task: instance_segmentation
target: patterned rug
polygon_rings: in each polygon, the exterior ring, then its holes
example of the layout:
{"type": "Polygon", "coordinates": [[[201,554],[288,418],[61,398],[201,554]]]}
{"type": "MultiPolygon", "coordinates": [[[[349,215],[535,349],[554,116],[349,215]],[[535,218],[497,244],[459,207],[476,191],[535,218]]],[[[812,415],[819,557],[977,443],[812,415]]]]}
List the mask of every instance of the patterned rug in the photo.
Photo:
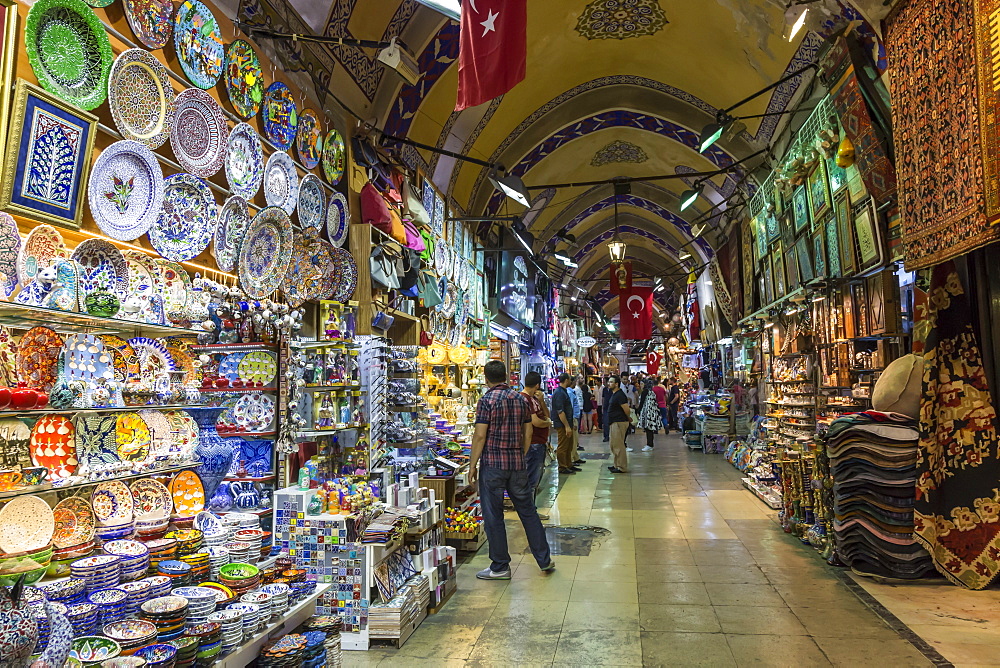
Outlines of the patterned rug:
{"type": "Polygon", "coordinates": [[[997,473],[1000,461],[996,428],[996,416],[971,321],[970,305],[953,263],[948,261],[933,270],[926,317],[928,333],[924,348],[924,368],[917,469],[917,498],[914,509],[915,537],[931,553],[936,569],[953,582],[970,589],[984,589],[1000,572],[1000,492],[997,473]]]}

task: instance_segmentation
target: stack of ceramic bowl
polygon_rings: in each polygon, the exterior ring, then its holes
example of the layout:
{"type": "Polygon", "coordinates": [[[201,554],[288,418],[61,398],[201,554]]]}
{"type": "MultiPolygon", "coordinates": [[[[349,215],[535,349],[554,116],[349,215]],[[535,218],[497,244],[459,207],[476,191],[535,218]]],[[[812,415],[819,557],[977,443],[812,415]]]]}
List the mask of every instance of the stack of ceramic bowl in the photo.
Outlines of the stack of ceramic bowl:
{"type": "Polygon", "coordinates": [[[150,598],[150,594],[152,589],[152,583],[145,579],[120,584],[118,588],[128,592],[128,598],[126,602],[126,612],[128,616],[134,615],[138,610],[140,605],[150,598]]]}
{"type": "Polygon", "coordinates": [[[146,600],[170,595],[171,588],[175,585],[173,579],[167,576],[155,575],[146,578],[143,580],[150,583],[150,588],[146,600]]]}
{"type": "Polygon", "coordinates": [[[150,555],[150,571],[154,573],[159,563],[165,560],[174,560],[177,554],[177,541],[171,538],[160,538],[145,543],[150,555]]]}
{"type": "Polygon", "coordinates": [[[260,611],[259,616],[265,625],[268,621],[274,612],[271,605],[273,596],[265,591],[257,590],[245,594],[240,597],[240,602],[258,605],[260,611]]]}
{"type": "Polygon", "coordinates": [[[86,636],[91,634],[100,628],[100,618],[98,606],[88,602],[73,604],[67,606],[67,616],[74,630],[74,636],[86,636]]]}
{"type": "Polygon", "coordinates": [[[183,562],[175,560],[161,561],[157,568],[158,575],[169,577],[173,580],[172,588],[191,585],[191,566],[183,562]]]}
{"type": "Polygon", "coordinates": [[[291,666],[302,666],[303,655],[307,642],[304,636],[296,634],[290,634],[281,637],[274,642],[262,648],[257,664],[261,668],[273,668],[291,666]]]}
{"type": "Polygon", "coordinates": [[[218,611],[209,616],[209,621],[216,622],[222,625],[222,633],[223,651],[228,651],[242,643],[243,639],[243,610],[227,609],[218,611]]]}
{"type": "Polygon", "coordinates": [[[166,643],[178,649],[175,659],[175,668],[186,668],[195,665],[200,644],[200,639],[196,637],[182,636],[166,643]]]}
{"type": "Polygon", "coordinates": [[[200,665],[211,666],[214,660],[222,651],[222,629],[221,624],[214,622],[206,622],[188,628],[185,633],[187,636],[199,638],[198,663],[200,665]]]}
{"type": "Polygon", "coordinates": [[[236,542],[241,543],[245,543],[249,545],[249,550],[247,558],[248,563],[257,563],[260,558],[262,541],[263,541],[264,532],[258,529],[240,529],[235,533],[236,542]]]}
{"type": "MultiPolygon", "coordinates": [[[[37,604],[33,604],[27,607],[33,615],[38,628],[38,638],[36,643],[34,652],[37,654],[43,653],[46,648],[48,643],[50,630],[49,617],[44,602],[37,604]]],[[[67,612],[67,607],[60,603],[55,603],[49,602],[48,605],[52,607],[58,612],[65,615],[67,612]]]]}
{"type": "Polygon", "coordinates": [[[260,527],[260,518],[257,514],[233,512],[224,516],[223,521],[227,528],[232,527],[233,533],[239,529],[255,529],[260,527]]]}
{"type": "Polygon", "coordinates": [[[70,658],[75,659],[84,666],[96,666],[102,662],[120,656],[121,648],[117,642],[107,637],[94,635],[87,635],[80,637],[76,637],[71,643],[70,658]]]}
{"type": "Polygon", "coordinates": [[[131,520],[125,523],[112,525],[105,525],[100,522],[95,525],[95,536],[106,542],[109,541],[121,539],[132,535],[134,531],[134,524],[131,520]]]}
{"type": "Polygon", "coordinates": [[[203,540],[203,549],[213,547],[221,547],[230,541],[229,532],[220,524],[214,530],[214,532],[204,533],[203,540]]]}
{"type": "Polygon", "coordinates": [[[131,581],[139,579],[147,573],[150,562],[150,553],[148,547],[141,542],[132,540],[116,540],[104,544],[102,549],[107,554],[118,556],[120,560],[122,581],[131,581]]]}
{"type": "Polygon", "coordinates": [[[162,642],[181,636],[184,632],[188,608],[188,600],[180,596],[166,596],[148,600],[140,606],[139,617],[154,624],[157,629],[157,639],[162,642]]]}
{"type": "Polygon", "coordinates": [[[309,596],[315,591],[317,584],[316,582],[293,582],[289,584],[291,591],[289,598],[290,605],[293,605],[298,602],[303,600],[309,596]]]}
{"type": "Polygon", "coordinates": [[[139,619],[126,619],[104,625],[102,631],[103,635],[118,642],[123,653],[131,654],[137,649],[155,642],[157,635],[157,627],[151,622],[139,619]]]}
{"type": "Polygon", "coordinates": [[[43,584],[38,587],[48,600],[54,602],[58,602],[69,605],[86,600],[86,580],[71,577],[64,580],[43,584]]]}
{"type": "Polygon", "coordinates": [[[305,569],[292,568],[286,570],[281,573],[281,577],[288,580],[291,583],[295,583],[304,582],[306,578],[306,573],[305,569]]]}
{"type": "Polygon", "coordinates": [[[135,656],[140,657],[146,660],[146,668],[174,668],[178,650],[174,646],[164,643],[148,645],[139,649],[135,652],[135,656]]]}
{"type": "Polygon", "coordinates": [[[217,547],[213,546],[208,548],[209,559],[210,563],[209,577],[213,580],[217,580],[219,576],[219,572],[222,566],[230,562],[230,552],[224,547],[217,547]]]}
{"type": "Polygon", "coordinates": [[[236,594],[227,586],[217,582],[206,582],[198,586],[210,589],[215,593],[216,599],[217,609],[221,609],[231,603],[236,602],[236,594]]]}
{"type": "Polygon", "coordinates": [[[208,552],[198,552],[193,554],[179,557],[179,560],[192,566],[191,575],[191,580],[194,585],[208,580],[210,576],[210,560],[208,552]]]}
{"type": "Polygon", "coordinates": [[[129,655],[127,656],[121,656],[103,661],[99,664],[101,668],[145,668],[147,664],[144,658],[129,655]]]}
{"type": "Polygon", "coordinates": [[[260,618],[260,607],[255,604],[241,602],[232,604],[226,609],[231,610],[237,610],[243,612],[243,630],[244,638],[249,638],[257,633],[258,628],[262,628],[264,624],[260,618]]]}
{"type": "Polygon", "coordinates": [[[251,544],[244,542],[239,541],[235,542],[228,542],[225,546],[229,553],[230,561],[236,563],[249,563],[248,558],[249,560],[251,549],[251,544]]]}
{"type": "Polygon", "coordinates": [[[289,607],[289,597],[291,590],[289,585],[284,583],[276,583],[262,586],[259,590],[271,595],[271,613],[280,615],[285,613],[289,607]]]}
{"type": "Polygon", "coordinates": [[[87,580],[86,588],[87,592],[113,587],[119,584],[121,579],[120,570],[120,558],[113,555],[96,555],[73,561],[70,566],[72,577],[87,580]]]}
{"type": "Polygon", "coordinates": [[[202,511],[196,515],[193,524],[193,528],[202,531],[206,538],[210,535],[224,535],[227,533],[222,518],[215,514],[207,511],[202,511]]]}
{"type": "Polygon", "coordinates": [[[168,529],[170,521],[169,518],[156,518],[148,519],[136,520],[134,526],[135,536],[142,540],[152,540],[162,538],[168,529]]]}
{"type": "Polygon", "coordinates": [[[124,619],[127,614],[127,605],[128,593],[121,589],[113,588],[95,591],[90,593],[88,600],[99,608],[99,612],[102,626],[124,619]]]}
{"type": "Polygon", "coordinates": [[[263,536],[261,546],[261,559],[265,559],[269,557],[273,546],[273,533],[269,531],[263,532],[263,536]]]}
{"type": "Polygon", "coordinates": [[[52,557],[47,572],[48,575],[54,577],[62,577],[70,573],[70,564],[74,561],[81,558],[89,556],[95,551],[95,541],[91,540],[84,543],[64,548],[58,548],[53,550],[52,557]]]}
{"type": "Polygon", "coordinates": [[[326,637],[324,644],[326,651],[326,668],[340,668],[342,661],[341,635],[342,623],[342,618],[335,616],[314,616],[305,622],[303,626],[309,631],[319,631],[324,633],[326,637]]]}
{"type": "Polygon", "coordinates": [[[308,631],[302,634],[306,641],[306,645],[302,657],[301,668],[325,668],[325,649],[324,642],[326,638],[326,634],[318,631],[308,631]]]}
{"type": "Polygon", "coordinates": [[[216,610],[216,595],[211,589],[195,586],[174,588],[171,595],[184,597],[189,602],[187,621],[188,626],[198,625],[208,620],[209,616],[216,610]]]}
{"type": "Polygon", "coordinates": [[[225,565],[220,570],[220,582],[228,587],[233,591],[235,595],[240,596],[257,588],[260,580],[260,574],[259,569],[255,566],[250,564],[237,562],[225,565]]]}
{"type": "Polygon", "coordinates": [[[177,541],[177,556],[182,556],[192,554],[200,551],[203,541],[203,533],[196,529],[179,529],[167,533],[165,538],[171,538],[177,541]]]}

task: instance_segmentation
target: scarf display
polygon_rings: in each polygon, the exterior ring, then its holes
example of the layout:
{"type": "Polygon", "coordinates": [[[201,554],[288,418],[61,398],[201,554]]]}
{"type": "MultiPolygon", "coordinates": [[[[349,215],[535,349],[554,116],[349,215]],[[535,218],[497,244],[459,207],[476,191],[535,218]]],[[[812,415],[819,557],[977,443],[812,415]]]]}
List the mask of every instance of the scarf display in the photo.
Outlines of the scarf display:
{"type": "Polygon", "coordinates": [[[997,473],[1000,466],[995,412],[971,319],[970,305],[953,263],[949,262],[934,268],[926,313],[928,333],[924,348],[924,367],[917,464],[917,496],[914,508],[915,536],[932,555],[936,569],[954,583],[975,590],[986,588],[1000,573],[1000,484],[997,473]]]}
{"type": "Polygon", "coordinates": [[[658,431],[663,427],[661,414],[656,399],[655,394],[650,390],[645,392],[645,397],[642,403],[638,420],[638,428],[648,431],[658,431]]]}

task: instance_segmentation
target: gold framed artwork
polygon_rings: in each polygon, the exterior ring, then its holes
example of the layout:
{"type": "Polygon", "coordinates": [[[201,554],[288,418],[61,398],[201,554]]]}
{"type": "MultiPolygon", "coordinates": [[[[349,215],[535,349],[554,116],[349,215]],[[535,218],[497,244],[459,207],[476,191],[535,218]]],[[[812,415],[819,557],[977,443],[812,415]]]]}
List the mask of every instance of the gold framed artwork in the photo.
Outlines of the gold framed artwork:
{"type": "Polygon", "coordinates": [[[764,290],[764,304],[767,305],[774,301],[775,297],[774,298],[773,266],[770,257],[763,262],[764,290]]]}
{"type": "Polygon", "coordinates": [[[795,247],[796,255],[798,262],[799,274],[801,282],[806,283],[814,279],[812,263],[810,242],[808,236],[802,236],[796,242],[795,247]]]}
{"type": "Polygon", "coordinates": [[[773,262],[774,282],[775,298],[777,299],[782,297],[793,289],[790,285],[786,287],[786,280],[783,257],[779,250],[773,254],[773,262]]]}
{"type": "Polygon", "coordinates": [[[795,247],[791,246],[784,251],[784,263],[786,274],[786,281],[789,291],[793,291],[799,287],[801,283],[799,273],[795,247]]]}
{"type": "Polygon", "coordinates": [[[854,211],[854,223],[853,227],[857,240],[859,271],[864,272],[879,265],[882,260],[882,245],[881,232],[879,228],[877,215],[870,197],[864,203],[854,211]]]}
{"type": "Polygon", "coordinates": [[[14,92],[2,186],[0,190],[0,209],[36,220],[75,229],[80,227],[98,118],[60,100],[37,86],[18,78],[14,92]]]}
{"type": "Polygon", "coordinates": [[[838,235],[838,224],[836,216],[829,216],[824,225],[824,229],[827,257],[827,263],[828,275],[835,278],[842,276],[841,263],[841,253],[838,235]]]}
{"type": "Polygon", "coordinates": [[[794,232],[797,234],[808,227],[810,220],[810,206],[806,186],[798,186],[794,191],[792,202],[794,225],[794,232]]]}
{"type": "Polygon", "coordinates": [[[14,78],[14,66],[19,35],[18,28],[18,11],[19,3],[15,0],[0,0],[0,57],[0,155],[5,155],[7,150],[7,138],[9,134],[9,114],[14,78]]]}
{"type": "Polygon", "coordinates": [[[824,160],[819,160],[807,179],[806,187],[808,191],[811,217],[813,221],[818,221],[829,211],[832,204],[829,185],[827,179],[826,165],[824,160]]]}
{"type": "Polygon", "coordinates": [[[826,246],[825,239],[825,225],[821,223],[811,236],[813,263],[813,272],[816,277],[825,277],[828,275],[826,246]]]}
{"type": "Polygon", "coordinates": [[[853,215],[848,192],[842,192],[837,197],[835,203],[835,216],[837,223],[841,270],[843,276],[850,276],[858,272],[858,267],[854,242],[853,221],[853,215]]]}
{"type": "Polygon", "coordinates": [[[837,157],[835,153],[834,155],[826,159],[827,174],[831,196],[835,196],[840,190],[847,186],[848,180],[848,175],[846,169],[842,168],[837,165],[837,157]]]}

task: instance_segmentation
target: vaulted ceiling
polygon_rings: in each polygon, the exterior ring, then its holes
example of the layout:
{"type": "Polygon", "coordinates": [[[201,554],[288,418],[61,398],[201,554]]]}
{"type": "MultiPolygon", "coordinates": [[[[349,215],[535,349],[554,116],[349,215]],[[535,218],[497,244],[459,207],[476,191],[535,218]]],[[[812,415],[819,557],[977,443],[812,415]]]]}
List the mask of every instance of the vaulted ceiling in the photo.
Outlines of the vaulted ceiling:
{"type": "MultiPolygon", "coordinates": [[[[593,279],[606,267],[606,243],[614,231],[614,195],[611,185],[543,189],[550,184],[708,171],[723,168],[773,143],[788,116],[746,119],[746,132],[720,142],[704,155],[697,152],[698,134],[717,112],[814,61],[825,36],[849,19],[858,21],[874,52],[879,47],[876,36],[854,5],[842,0],[816,0],[812,20],[792,43],[783,38],[786,0],[536,0],[528,2],[527,78],[506,95],[487,104],[455,114],[459,25],[412,0],[239,0],[242,19],[290,31],[380,40],[398,36],[418,59],[423,78],[415,87],[376,63],[374,51],[345,46],[325,47],[286,42],[275,46],[288,66],[313,84],[330,109],[336,108],[333,97],[391,134],[497,163],[523,178],[541,204],[525,220],[536,239],[535,252],[571,254],[581,266],[574,273],[596,296],[608,283],[593,279]],[[554,237],[561,230],[577,236],[578,246],[571,249],[554,237]]],[[[677,198],[694,181],[689,178],[632,184],[632,195],[618,201],[619,223],[640,276],[679,275],[680,255],[687,250],[696,262],[711,259],[723,217],[716,215],[701,239],[694,239],[691,222],[736,192],[737,182],[761,163],[758,158],[710,180],[703,199],[681,214],[677,198]]],[[[404,161],[428,175],[460,214],[524,213],[495,193],[484,167],[397,144],[404,161]]],[[[752,115],[791,110],[810,93],[811,71],[740,107],[735,114],[752,115]]],[[[752,176],[740,187],[752,194],[756,184],[752,176]]],[[[712,213],[721,214],[729,206],[723,203],[712,213]]]]}

